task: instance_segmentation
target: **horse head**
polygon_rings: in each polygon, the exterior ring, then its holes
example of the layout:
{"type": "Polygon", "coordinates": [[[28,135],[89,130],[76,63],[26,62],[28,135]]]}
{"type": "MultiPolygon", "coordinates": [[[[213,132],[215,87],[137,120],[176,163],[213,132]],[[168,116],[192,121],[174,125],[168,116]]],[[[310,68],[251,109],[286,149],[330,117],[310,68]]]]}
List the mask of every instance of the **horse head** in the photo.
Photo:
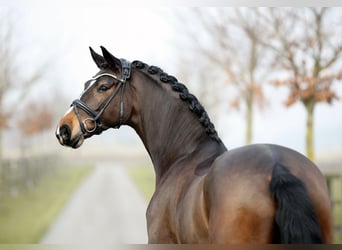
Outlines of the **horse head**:
{"type": "Polygon", "coordinates": [[[95,63],[100,70],[96,75],[84,84],[84,89],[79,99],[73,101],[70,108],[58,123],[56,131],[56,136],[62,146],[69,146],[73,148],[77,148],[81,146],[84,140],[95,134],[99,134],[109,128],[118,128],[126,122],[131,111],[131,107],[128,96],[131,92],[126,90],[126,85],[131,75],[131,66],[129,62],[123,59],[118,59],[101,46],[103,57],[90,48],[91,55],[95,63]]]}

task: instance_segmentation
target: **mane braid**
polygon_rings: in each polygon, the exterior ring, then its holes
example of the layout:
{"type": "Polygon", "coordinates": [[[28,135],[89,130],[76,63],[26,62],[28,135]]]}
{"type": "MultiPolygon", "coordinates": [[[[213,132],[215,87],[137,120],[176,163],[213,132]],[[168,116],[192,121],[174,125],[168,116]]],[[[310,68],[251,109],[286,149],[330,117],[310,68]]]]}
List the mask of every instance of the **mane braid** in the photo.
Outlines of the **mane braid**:
{"type": "Polygon", "coordinates": [[[158,67],[154,66],[150,66],[140,61],[135,61],[131,64],[136,68],[142,70],[146,70],[147,74],[159,76],[159,81],[166,84],[170,85],[173,91],[178,92],[181,100],[187,102],[189,106],[190,111],[194,113],[199,117],[199,121],[202,125],[209,136],[217,142],[221,142],[221,140],[218,136],[217,132],[207,113],[196,97],[188,91],[187,87],[183,84],[178,82],[177,78],[166,73],[158,67]]]}

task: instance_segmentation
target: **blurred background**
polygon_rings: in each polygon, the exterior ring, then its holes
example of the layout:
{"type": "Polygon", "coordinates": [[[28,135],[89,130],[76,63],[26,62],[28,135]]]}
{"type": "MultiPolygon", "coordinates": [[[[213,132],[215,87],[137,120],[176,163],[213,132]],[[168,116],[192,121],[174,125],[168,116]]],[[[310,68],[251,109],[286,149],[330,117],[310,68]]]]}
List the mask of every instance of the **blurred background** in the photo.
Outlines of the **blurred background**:
{"type": "Polygon", "coordinates": [[[0,243],[80,243],[84,242],[113,244],[118,243],[146,243],[146,233],[144,213],[154,186],[153,168],[142,143],[133,130],[128,127],[108,131],[87,141],[77,150],[61,147],[55,137],[54,130],[58,121],[68,109],[70,104],[83,91],[83,83],[96,73],[97,69],[90,56],[88,46],[98,50],[103,44],[114,56],[132,61],[140,60],[150,65],[156,65],[186,84],[206,108],[221,138],[229,149],[252,143],[276,143],[292,148],[304,154],[317,163],[327,178],[334,207],[335,241],[342,243],[342,100],[342,8],[289,8],[203,7],[199,8],[181,7],[122,7],[110,2],[64,1],[49,4],[41,1],[26,1],[24,5],[3,1],[0,5],[0,243]],[[126,221],[134,213],[143,221],[126,221]],[[140,211],[130,211],[129,204],[140,211]],[[137,227],[136,233],[132,233],[132,227],[137,227]],[[126,207],[118,208],[125,201],[126,207]]]}

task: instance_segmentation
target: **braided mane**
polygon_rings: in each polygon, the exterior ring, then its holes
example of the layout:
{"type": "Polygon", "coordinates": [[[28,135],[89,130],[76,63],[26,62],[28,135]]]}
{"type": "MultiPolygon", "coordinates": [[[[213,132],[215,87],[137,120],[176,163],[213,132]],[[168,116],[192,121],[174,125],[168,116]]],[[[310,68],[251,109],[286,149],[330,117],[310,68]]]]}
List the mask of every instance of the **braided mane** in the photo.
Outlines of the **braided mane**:
{"type": "Polygon", "coordinates": [[[140,70],[146,70],[147,74],[153,75],[157,77],[159,76],[159,81],[165,84],[169,84],[174,91],[179,93],[179,96],[181,100],[188,103],[190,111],[194,113],[198,116],[200,122],[204,128],[207,134],[213,139],[218,142],[221,142],[220,138],[219,138],[216,130],[207,113],[196,97],[188,91],[187,87],[183,84],[178,82],[177,78],[166,73],[158,67],[154,66],[150,66],[140,61],[134,61],[132,64],[134,67],[140,70]]]}

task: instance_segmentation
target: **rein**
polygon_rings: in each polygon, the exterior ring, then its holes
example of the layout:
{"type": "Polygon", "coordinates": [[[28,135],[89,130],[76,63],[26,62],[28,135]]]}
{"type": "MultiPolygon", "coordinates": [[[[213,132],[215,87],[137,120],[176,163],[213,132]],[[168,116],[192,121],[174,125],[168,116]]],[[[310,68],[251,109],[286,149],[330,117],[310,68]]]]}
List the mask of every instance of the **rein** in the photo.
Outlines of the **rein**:
{"type": "Polygon", "coordinates": [[[85,103],[79,99],[74,100],[71,105],[77,117],[83,134],[89,136],[93,134],[99,134],[108,128],[102,123],[100,118],[113,99],[117,96],[121,89],[120,102],[120,109],[119,116],[120,114],[119,123],[113,128],[120,128],[120,127],[124,121],[124,105],[123,100],[126,83],[130,77],[131,73],[131,63],[124,59],[120,59],[122,67],[122,77],[120,78],[117,76],[109,73],[105,73],[98,75],[94,77],[88,81],[95,81],[103,76],[109,76],[119,82],[115,90],[99,107],[102,106],[101,110],[98,112],[96,112],[92,109],[85,103]],[[79,108],[92,117],[87,118],[82,121],[78,110],[79,108]],[[94,124],[94,128],[88,128],[87,122],[89,121],[94,124]]]}

